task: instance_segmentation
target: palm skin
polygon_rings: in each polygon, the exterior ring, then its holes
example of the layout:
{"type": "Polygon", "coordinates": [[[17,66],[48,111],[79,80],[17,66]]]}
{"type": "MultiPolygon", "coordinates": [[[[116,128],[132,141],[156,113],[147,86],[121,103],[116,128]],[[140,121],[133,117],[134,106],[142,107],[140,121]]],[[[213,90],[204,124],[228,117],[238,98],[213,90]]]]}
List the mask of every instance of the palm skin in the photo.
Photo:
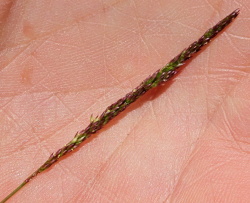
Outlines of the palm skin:
{"type": "MultiPolygon", "coordinates": [[[[64,1],[49,3],[45,1],[20,1],[14,3],[6,0],[1,2],[1,66],[0,83],[1,127],[0,164],[1,200],[46,160],[50,154],[71,140],[75,133],[88,125],[91,114],[98,115],[108,106],[131,90],[150,74],[167,63],[184,48],[197,39],[208,29],[239,6],[230,1],[226,3],[220,2],[212,5],[207,2],[173,1],[142,2],[128,1],[119,2],[77,1],[64,1]]],[[[241,2],[241,16],[194,59],[172,82],[149,92],[111,122],[102,130],[87,141],[79,148],[33,180],[15,195],[9,202],[247,202],[250,185],[249,156],[249,112],[249,56],[247,14],[246,2],[241,2]]]]}

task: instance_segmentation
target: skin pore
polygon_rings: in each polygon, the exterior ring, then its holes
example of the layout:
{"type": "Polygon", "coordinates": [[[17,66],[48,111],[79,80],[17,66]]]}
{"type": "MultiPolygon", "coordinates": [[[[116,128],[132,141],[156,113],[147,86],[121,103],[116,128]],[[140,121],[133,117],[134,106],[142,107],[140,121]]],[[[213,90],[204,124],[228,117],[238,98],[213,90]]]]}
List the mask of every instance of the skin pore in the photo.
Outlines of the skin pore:
{"type": "Polygon", "coordinates": [[[155,2],[115,1],[71,1],[56,2],[36,1],[0,1],[1,9],[1,46],[0,103],[1,107],[0,164],[1,199],[20,183],[44,162],[50,154],[72,139],[77,130],[81,130],[89,123],[90,115],[98,115],[109,105],[127,93],[137,85],[147,76],[164,65],[184,48],[199,37],[207,29],[238,7],[241,6],[241,16],[185,67],[173,81],[148,93],[110,123],[105,128],[84,143],[81,147],[32,181],[8,202],[177,202],[243,202],[248,199],[249,179],[249,121],[249,69],[249,47],[247,27],[247,9],[242,2],[236,5],[233,1],[212,3],[200,1],[159,1],[155,2]]]}

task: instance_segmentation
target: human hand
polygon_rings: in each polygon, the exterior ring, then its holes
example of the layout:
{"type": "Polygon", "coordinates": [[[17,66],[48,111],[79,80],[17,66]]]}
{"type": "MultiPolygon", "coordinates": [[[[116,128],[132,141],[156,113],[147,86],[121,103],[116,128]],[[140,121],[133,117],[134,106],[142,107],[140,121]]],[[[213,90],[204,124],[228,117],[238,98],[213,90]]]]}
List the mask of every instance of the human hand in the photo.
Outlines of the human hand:
{"type": "MultiPolygon", "coordinates": [[[[0,166],[1,174],[1,198],[3,198],[43,163],[49,155],[71,140],[77,130],[81,130],[88,125],[91,114],[98,115],[108,106],[131,90],[150,74],[167,63],[184,48],[197,39],[208,29],[239,6],[229,1],[224,5],[210,5],[206,2],[175,1],[149,2],[111,2],[103,3],[90,1],[56,2],[49,4],[43,1],[18,2],[3,7],[1,47],[1,119],[0,123],[1,129],[0,166]]],[[[248,105],[248,37],[247,27],[242,26],[247,15],[242,2],[240,17],[193,60],[186,67],[172,82],[149,92],[111,122],[102,130],[88,140],[79,148],[25,186],[8,202],[212,202],[243,202],[248,200],[248,157],[248,105]]]]}

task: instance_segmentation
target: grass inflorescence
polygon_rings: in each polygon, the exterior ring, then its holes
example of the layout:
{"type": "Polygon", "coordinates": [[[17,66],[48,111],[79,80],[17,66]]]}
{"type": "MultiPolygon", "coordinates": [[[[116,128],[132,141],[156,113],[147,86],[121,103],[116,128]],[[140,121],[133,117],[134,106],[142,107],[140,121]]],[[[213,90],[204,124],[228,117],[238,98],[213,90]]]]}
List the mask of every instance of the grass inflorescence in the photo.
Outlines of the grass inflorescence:
{"type": "Polygon", "coordinates": [[[151,75],[142,82],[134,89],[116,102],[107,107],[105,111],[99,116],[94,119],[91,115],[90,123],[85,129],[81,131],[76,133],[75,137],[67,144],[56,152],[51,154],[47,161],[39,168],[32,174],[19,186],[4,199],[1,203],[5,202],[11,197],[19,190],[36,176],[48,168],[56,162],[63,156],[72,151],[76,148],[85,140],[98,131],[111,120],[127,108],[130,104],[134,102],[148,91],[153,88],[167,81],[171,78],[177,73],[177,69],[184,64],[184,62],[190,58],[194,54],[199,51],[202,47],[210,42],[213,37],[214,37],[221,31],[237,17],[239,13],[239,9],[237,9],[230,14],[211,28],[207,30],[201,38],[191,44],[188,48],[184,49],[181,53],[172,59],[168,64],[151,75]]]}

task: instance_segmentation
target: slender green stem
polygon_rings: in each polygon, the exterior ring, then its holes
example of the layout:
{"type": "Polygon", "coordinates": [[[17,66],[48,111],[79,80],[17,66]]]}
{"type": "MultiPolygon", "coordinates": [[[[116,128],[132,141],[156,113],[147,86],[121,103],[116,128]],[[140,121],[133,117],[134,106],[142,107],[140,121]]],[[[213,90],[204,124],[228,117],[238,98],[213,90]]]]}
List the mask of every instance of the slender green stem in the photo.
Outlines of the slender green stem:
{"type": "Polygon", "coordinates": [[[5,202],[10,198],[24,186],[27,182],[24,181],[21,185],[20,185],[14,190],[6,197],[0,202],[0,203],[4,203],[5,202]]]}
{"type": "Polygon", "coordinates": [[[108,107],[106,109],[101,115],[96,117],[95,120],[91,115],[90,124],[85,129],[81,131],[76,133],[75,137],[67,144],[56,152],[51,154],[48,160],[30,176],[17,188],[2,201],[1,203],[5,202],[33,178],[48,168],[66,154],[72,151],[77,147],[85,140],[93,134],[100,130],[100,129],[116,116],[123,111],[132,103],[148,91],[153,88],[167,81],[177,73],[177,69],[184,64],[184,62],[190,58],[195,53],[199,51],[201,47],[209,43],[213,37],[214,37],[221,31],[237,17],[239,13],[239,9],[237,9],[219,22],[213,27],[207,30],[202,37],[198,40],[192,43],[189,47],[185,49],[177,56],[173,59],[165,66],[161,69],[158,70],[147,78],[138,86],[130,92],[127,95],[108,107]]]}

